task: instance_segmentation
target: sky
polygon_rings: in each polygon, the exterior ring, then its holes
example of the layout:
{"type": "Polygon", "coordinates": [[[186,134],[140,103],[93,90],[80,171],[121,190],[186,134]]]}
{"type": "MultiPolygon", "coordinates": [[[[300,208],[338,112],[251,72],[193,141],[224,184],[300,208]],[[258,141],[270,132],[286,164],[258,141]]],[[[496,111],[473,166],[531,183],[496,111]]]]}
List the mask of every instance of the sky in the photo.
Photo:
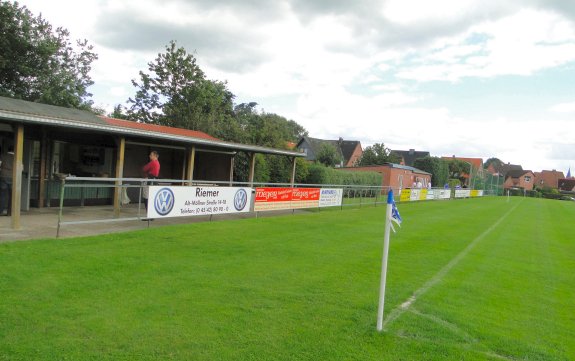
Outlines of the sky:
{"type": "Polygon", "coordinates": [[[427,151],[433,156],[497,158],[533,171],[575,169],[575,2],[560,0],[264,0],[81,0],[27,0],[18,2],[36,14],[40,14],[55,27],[69,29],[71,39],[87,39],[100,58],[93,63],[91,75],[95,85],[90,88],[94,104],[111,111],[115,104],[124,104],[136,92],[130,80],[139,80],[139,76],[172,39],[192,54],[209,79],[227,81],[229,90],[236,95],[235,103],[257,102],[261,111],[278,114],[301,124],[313,138],[359,140],[364,148],[375,143],[384,143],[389,149],[427,151]]]}

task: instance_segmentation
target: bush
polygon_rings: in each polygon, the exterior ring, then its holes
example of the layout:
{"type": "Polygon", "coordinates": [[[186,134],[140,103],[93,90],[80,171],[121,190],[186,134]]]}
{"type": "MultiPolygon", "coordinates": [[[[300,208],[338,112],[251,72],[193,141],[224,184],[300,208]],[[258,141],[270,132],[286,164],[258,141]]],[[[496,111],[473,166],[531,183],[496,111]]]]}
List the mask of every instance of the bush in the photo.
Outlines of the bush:
{"type": "MultiPolygon", "coordinates": [[[[308,171],[309,171],[308,176],[305,183],[310,184],[323,184],[344,185],[367,186],[381,186],[382,182],[382,175],[376,172],[359,172],[333,169],[320,164],[310,164],[308,171]]],[[[369,193],[375,194],[375,190],[369,193]]]]}

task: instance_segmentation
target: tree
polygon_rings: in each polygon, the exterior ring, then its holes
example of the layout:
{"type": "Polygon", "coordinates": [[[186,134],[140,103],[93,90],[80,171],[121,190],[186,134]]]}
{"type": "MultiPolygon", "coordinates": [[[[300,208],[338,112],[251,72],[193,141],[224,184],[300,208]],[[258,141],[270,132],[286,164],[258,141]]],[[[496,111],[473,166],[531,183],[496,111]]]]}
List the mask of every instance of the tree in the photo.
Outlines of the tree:
{"type": "Polygon", "coordinates": [[[427,156],[427,157],[416,159],[414,163],[414,167],[432,174],[431,181],[432,185],[437,186],[435,187],[442,186],[448,182],[449,174],[449,169],[447,161],[438,157],[431,157],[427,156]]]}
{"type": "Polygon", "coordinates": [[[465,175],[470,174],[471,170],[471,164],[465,162],[458,159],[452,159],[448,161],[449,175],[450,179],[455,179],[459,180],[461,184],[465,184],[465,175]]]}
{"type": "Polygon", "coordinates": [[[500,168],[503,163],[500,159],[493,157],[488,159],[487,159],[485,163],[484,164],[484,169],[487,169],[492,163],[496,170],[499,166],[500,168]]]}
{"type": "Polygon", "coordinates": [[[92,62],[97,59],[92,46],[88,44],[87,40],[76,41],[76,50],[69,39],[69,31],[60,27],[53,31],[51,25],[40,16],[35,17],[25,6],[19,7],[18,2],[1,1],[0,9],[0,95],[30,101],[66,107],[90,110],[93,103],[90,99],[91,95],[87,90],[93,83],[89,74],[92,62]]]}
{"type": "Polygon", "coordinates": [[[333,167],[341,163],[342,158],[337,150],[334,145],[327,143],[322,143],[320,147],[316,156],[316,160],[320,163],[326,165],[324,166],[333,167]]]}
{"type": "Polygon", "coordinates": [[[377,143],[372,146],[367,146],[358,162],[358,166],[382,165],[386,163],[398,163],[400,160],[399,156],[391,152],[389,148],[385,147],[384,143],[377,143]]]}
{"type": "Polygon", "coordinates": [[[133,86],[137,88],[135,97],[127,100],[131,105],[128,111],[128,116],[132,119],[143,122],[202,131],[214,136],[229,140],[227,135],[230,124],[235,122],[233,115],[233,103],[234,95],[228,90],[225,82],[208,80],[204,73],[196,63],[196,59],[183,48],[176,48],[176,41],[171,41],[166,47],[166,53],[159,53],[155,61],[148,63],[149,74],[139,71],[140,81],[132,80],[133,86]]]}

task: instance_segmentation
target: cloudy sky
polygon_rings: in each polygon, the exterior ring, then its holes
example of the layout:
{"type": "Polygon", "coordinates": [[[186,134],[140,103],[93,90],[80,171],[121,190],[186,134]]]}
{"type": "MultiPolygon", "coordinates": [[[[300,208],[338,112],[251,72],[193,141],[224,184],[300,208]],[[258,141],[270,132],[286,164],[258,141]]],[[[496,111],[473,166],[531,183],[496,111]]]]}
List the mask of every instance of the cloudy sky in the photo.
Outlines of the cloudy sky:
{"type": "Polygon", "coordinates": [[[115,104],[122,104],[135,93],[131,80],[173,40],[193,54],[210,79],[227,81],[230,90],[237,96],[236,103],[256,101],[262,110],[279,114],[302,124],[314,138],[360,140],[363,146],[382,142],[389,148],[425,150],[435,156],[494,157],[535,171],[556,169],[565,172],[575,165],[575,2],[560,0],[275,0],[121,0],[25,0],[20,2],[36,14],[41,13],[52,25],[68,28],[73,39],[89,39],[100,58],[94,64],[92,75],[95,85],[92,89],[95,104],[111,110],[115,104]]]}

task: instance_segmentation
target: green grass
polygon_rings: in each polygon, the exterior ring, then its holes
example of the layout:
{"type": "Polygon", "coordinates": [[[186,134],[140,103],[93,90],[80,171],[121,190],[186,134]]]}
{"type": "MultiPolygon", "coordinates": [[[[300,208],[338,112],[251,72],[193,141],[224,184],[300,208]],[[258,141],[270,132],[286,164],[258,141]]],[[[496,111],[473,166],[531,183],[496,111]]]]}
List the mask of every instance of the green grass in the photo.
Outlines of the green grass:
{"type": "Polygon", "coordinates": [[[573,240],[575,203],[536,199],[513,198],[508,203],[504,197],[399,204],[404,226],[391,237],[385,316],[398,312],[398,307],[416,292],[418,298],[387,325],[384,333],[375,332],[385,207],[338,208],[298,215],[152,228],[145,231],[76,239],[27,241],[0,244],[0,360],[502,360],[575,360],[575,244],[573,240]],[[445,273],[445,267],[466,249],[465,254],[445,273]],[[505,214],[504,221],[492,227],[505,214]]]}

